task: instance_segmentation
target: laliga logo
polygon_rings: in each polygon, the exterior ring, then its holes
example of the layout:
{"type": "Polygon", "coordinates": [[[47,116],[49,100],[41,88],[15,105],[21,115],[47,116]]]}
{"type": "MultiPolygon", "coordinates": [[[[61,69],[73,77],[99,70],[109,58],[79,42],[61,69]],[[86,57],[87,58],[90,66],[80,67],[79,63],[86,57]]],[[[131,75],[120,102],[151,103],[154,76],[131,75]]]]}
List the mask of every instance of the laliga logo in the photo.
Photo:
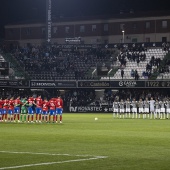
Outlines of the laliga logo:
{"type": "Polygon", "coordinates": [[[119,84],[119,86],[123,86],[124,82],[123,84],[123,81],[120,81],[119,84]]]}
{"type": "Polygon", "coordinates": [[[121,87],[125,85],[127,87],[133,87],[137,85],[138,84],[134,81],[123,81],[125,82],[121,81],[119,82],[119,86],[121,86],[121,87]]]}

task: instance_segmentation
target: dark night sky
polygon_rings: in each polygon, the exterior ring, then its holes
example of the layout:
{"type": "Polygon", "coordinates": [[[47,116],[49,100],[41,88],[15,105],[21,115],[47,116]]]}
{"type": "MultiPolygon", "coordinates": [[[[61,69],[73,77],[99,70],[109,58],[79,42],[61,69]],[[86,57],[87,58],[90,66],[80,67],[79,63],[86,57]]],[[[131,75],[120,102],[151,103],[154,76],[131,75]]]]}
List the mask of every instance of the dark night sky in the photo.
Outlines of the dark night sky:
{"type": "MultiPolygon", "coordinates": [[[[130,9],[134,9],[134,11],[138,11],[159,10],[170,10],[170,2],[167,0],[161,0],[163,1],[157,0],[112,0],[52,0],[52,14],[53,16],[57,16],[61,15],[66,17],[69,16],[76,16],[93,15],[112,14],[119,13],[120,9],[124,9],[128,10],[130,9]]],[[[0,27],[1,37],[3,37],[3,33],[2,29],[5,24],[17,22],[25,20],[41,20],[45,19],[45,0],[0,0],[0,27]]]]}

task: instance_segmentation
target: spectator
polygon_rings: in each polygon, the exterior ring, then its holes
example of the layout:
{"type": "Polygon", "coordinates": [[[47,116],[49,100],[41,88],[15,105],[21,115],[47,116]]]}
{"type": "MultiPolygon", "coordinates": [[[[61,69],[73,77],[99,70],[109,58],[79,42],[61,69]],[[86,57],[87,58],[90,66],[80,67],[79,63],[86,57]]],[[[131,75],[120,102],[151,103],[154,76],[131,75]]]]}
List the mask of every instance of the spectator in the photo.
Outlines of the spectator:
{"type": "Polygon", "coordinates": [[[124,70],[122,68],[121,72],[121,76],[123,80],[124,73],[124,70]]]}

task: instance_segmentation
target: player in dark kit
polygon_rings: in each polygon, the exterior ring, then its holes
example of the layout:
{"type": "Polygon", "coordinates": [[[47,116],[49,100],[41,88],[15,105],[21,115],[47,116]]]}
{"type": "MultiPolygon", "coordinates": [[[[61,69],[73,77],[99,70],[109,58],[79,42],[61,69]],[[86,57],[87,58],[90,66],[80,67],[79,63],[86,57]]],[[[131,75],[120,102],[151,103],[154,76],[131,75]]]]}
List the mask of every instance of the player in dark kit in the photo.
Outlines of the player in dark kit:
{"type": "Polygon", "coordinates": [[[28,102],[28,122],[30,122],[30,116],[31,118],[31,123],[33,123],[34,117],[33,105],[36,104],[34,102],[34,98],[33,97],[29,97],[28,102]]]}

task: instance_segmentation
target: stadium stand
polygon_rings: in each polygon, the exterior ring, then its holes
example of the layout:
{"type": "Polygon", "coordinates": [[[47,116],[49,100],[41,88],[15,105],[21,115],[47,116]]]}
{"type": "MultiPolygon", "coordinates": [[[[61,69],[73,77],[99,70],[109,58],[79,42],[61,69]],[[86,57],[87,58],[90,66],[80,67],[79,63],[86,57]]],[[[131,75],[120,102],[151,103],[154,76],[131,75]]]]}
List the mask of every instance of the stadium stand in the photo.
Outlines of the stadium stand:
{"type": "Polygon", "coordinates": [[[88,49],[83,51],[75,49],[67,50],[65,51],[60,49],[55,46],[50,47],[46,45],[39,46],[35,47],[31,45],[27,47],[16,47],[10,50],[4,52],[0,59],[4,61],[10,62],[11,70],[10,76],[5,78],[23,79],[24,78],[32,80],[93,80],[91,79],[100,80],[120,80],[122,79],[127,80],[150,79],[154,74],[154,79],[166,79],[170,78],[168,58],[164,61],[169,49],[165,49],[161,47],[153,48],[127,48],[127,47],[119,49],[115,48],[110,50],[106,49],[88,49]],[[106,63],[110,65],[110,68],[107,75],[103,77],[96,74],[97,65],[105,65],[106,63]]]}
{"type": "Polygon", "coordinates": [[[117,57],[118,59],[116,63],[113,65],[119,67],[118,71],[117,71],[113,77],[102,77],[102,80],[115,79],[122,79],[126,80],[133,79],[139,80],[137,79],[146,79],[150,78],[151,74],[153,74],[155,69],[156,69],[159,67],[160,63],[164,58],[168,51],[165,51],[161,48],[150,48],[150,49],[139,51],[134,50],[132,51],[128,49],[122,52],[121,50],[120,53],[117,57]],[[122,70],[124,71],[123,75],[121,74],[122,70]]]}
{"type": "Polygon", "coordinates": [[[35,80],[72,80],[93,79],[91,72],[96,68],[96,64],[99,63],[104,64],[102,63],[110,62],[110,52],[103,50],[87,50],[86,52],[72,51],[66,52],[59,50],[55,49],[55,47],[51,48],[49,48],[45,47],[45,51],[43,47],[32,47],[28,48],[14,49],[12,52],[12,58],[13,58],[18,61],[20,66],[24,68],[26,73],[29,75],[30,79],[35,80]]]}

